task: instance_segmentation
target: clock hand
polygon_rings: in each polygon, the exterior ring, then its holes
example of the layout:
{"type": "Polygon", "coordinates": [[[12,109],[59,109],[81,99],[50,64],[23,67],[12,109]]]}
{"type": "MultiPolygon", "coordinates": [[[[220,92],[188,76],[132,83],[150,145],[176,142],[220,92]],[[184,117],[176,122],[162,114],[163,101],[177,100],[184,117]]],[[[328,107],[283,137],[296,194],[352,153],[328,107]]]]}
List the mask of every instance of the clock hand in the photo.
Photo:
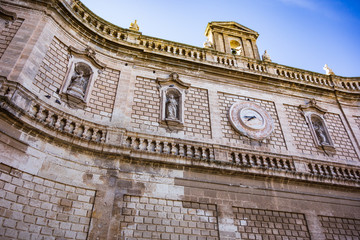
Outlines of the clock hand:
{"type": "Polygon", "coordinates": [[[245,119],[246,117],[248,122],[249,121],[257,117],[255,116],[244,116],[245,119]]]}

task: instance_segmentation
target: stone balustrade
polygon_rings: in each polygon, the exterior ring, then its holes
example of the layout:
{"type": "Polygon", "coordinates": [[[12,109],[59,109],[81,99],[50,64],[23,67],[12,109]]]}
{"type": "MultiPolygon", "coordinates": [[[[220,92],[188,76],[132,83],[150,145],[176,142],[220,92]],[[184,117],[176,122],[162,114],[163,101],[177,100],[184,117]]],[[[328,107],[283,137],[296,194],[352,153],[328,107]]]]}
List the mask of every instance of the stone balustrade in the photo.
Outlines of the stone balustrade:
{"type": "Polygon", "coordinates": [[[321,74],[312,72],[300,71],[296,69],[291,68],[287,68],[283,66],[275,66],[274,69],[275,74],[280,77],[298,81],[298,82],[303,83],[319,86],[326,87],[333,87],[333,83],[330,81],[328,76],[321,74]]]}
{"type": "Polygon", "coordinates": [[[233,163],[244,167],[257,167],[267,169],[278,170],[291,171],[296,172],[296,169],[294,163],[291,159],[287,159],[282,157],[273,156],[266,154],[257,154],[251,153],[244,151],[241,152],[237,151],[231,151],[230,154],[230,158],[233,163]]]}
{"type": "Polygon", "coordinates": [[[335,83],[336,83],[336,88],[348,91],[360,91],[360,78],[342,78],[336,77],[335,83]]]}
{"type": "Polygon", "coordinates": [[[87,140],[101,143],[105,142],[106,131],[99,129],[98,126],[88,123],[84,123],[84,121],[75,118],[69,115],[63,113],[59,113],[58,111],[51,110],[37,103],[34,103],[29,110],[29,114],[38,121],[44,124],[48,127],[55,129],[55,130],[70,134],[76,137],[82,138],[87,140]]]}
{"type": "Polygon", "coordinates": [[[359,170],[357,170],[350,168],[346,167],[341,167],[328,164],[310,163],[309,162],[307,166],[308,168],[308,172],[313,175],[330,178],[338,178],[343,179],[360,181],[360,174],[359,170]]]}
{"type": "Polygon", "coordinates": [[[268,73],[268,70],[266,65],[261,63],[262,62],[250,59],[243,59],[244,65],[246,69],[257,72],[262,73],[268,73]]]}
{"type": "Polygon", "coordinates": [[[211,145],[207,145],[195,143],[190,143],[186,141],[180,141],[176,139],[170,139],[158,140],[158,138],[149,138],[151,137],[143,138],[139,137],[135,135],[128,135],[124,136],[122,146],[135,150],[154,153],[191,158],[208,161],[214,160],[214,153],[213,149],[211,145]]]}
{"type": "MultiPolygon", "coordinates": [[[[101,143],[105,143],[106,133],[105,128],[100,125],[75,117],[49,105],[46,104],[39,99],[29,100],[31,98],[22,87],[15,83],[9,82],[0,82],[0,96],[12,105],[19,105],[25,102],[30,103],[26,111],[26,115],[49,128],[58,131],[80,138],[90,141],[101,143]],[[22,98],[27,95],[28,97],[22,98]]],[[[2,108],[6,102],[2,100],[2,108]]]]}

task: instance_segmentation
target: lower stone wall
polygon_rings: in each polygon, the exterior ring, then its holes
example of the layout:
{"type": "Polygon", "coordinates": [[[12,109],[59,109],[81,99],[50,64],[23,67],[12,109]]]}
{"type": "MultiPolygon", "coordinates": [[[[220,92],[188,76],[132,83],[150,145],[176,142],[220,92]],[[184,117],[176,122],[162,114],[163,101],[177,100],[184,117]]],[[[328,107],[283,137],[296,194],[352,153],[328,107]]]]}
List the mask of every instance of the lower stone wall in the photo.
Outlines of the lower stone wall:
{"type": "Polygon", "coordinates": [[[204,204],[175,200],[133,196],[125,195],[124,198],[121,221],[121,239],[173,239],[190,240],[203,239],[212,240],[219,239],[217,225],[217,215],[216,206],[212,204],[204,204]]]}
{"type": "Polygon", "coordinates": [[[322,226],[327,240],[344,239],[352,239],[350,240],[360,239],[360,219],[353,219],[343,218],[333,217],[323,216],[319,216],[321,223],[322,226]]]}
{"type": "Polygon", "coordinates": [[[264,240],[273,239],[310,239],[310,236],[304,214],[287,212],[258,209],[243,208],[239,207],[233,207],[234,215],[236,217],[235,224],[241,239],[260,239],[264,240]]]}
{"type": "Polygon", "coordinates": [[[86,239],[89,228],[95,195],[95,191],[63,184],[28,174],[10,167],[6,165],[0,164],[0,239],[7,239],[86,239]]]}

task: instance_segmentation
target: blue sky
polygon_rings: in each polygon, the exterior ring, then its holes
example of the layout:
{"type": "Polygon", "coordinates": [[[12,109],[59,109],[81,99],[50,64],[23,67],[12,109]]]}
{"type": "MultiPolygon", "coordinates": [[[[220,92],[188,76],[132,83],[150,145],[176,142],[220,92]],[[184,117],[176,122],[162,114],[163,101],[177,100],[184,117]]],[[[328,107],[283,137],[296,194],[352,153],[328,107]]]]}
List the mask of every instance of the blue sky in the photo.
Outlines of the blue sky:
{"type": "Polygon", "coordinates": [[[130,1],[114,0],[81,0],[85,5],[97,15],[114,24],[127,29],[136,18],[142,34],[201,47],[206,39],[204,33],[207,23],[213,21],[235,21],[260,33],[258,40],[258,47],[261,55],[266,48],[273,62],[316,72],[324,73],[323,67],[326,62],[336,75],[354,77],[360,77],[360,0],[227,0],[172,0],[134,0],[130,1]]]}

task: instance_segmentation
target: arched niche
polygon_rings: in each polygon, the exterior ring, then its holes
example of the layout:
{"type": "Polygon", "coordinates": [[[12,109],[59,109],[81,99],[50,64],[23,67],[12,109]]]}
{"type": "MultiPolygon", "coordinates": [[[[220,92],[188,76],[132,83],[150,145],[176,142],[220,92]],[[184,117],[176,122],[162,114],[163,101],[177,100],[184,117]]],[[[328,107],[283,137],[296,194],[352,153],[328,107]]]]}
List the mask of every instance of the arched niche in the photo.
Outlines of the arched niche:
{"type": "Polygon", "coordinates": [[[230,42],[230,46],[232,54],[236,55],[240,55],[242,51],[242,47],[240,42],[235,40],[231,40],[230,42]]]}
{"type": "Polygon", "coordinates": [[[308,125],[316,147],[320,148],[324,150],[328,150],[335,151],[334,145],[330,135],[328,129],[324,116],[326,114],[327,110],[318,106],[318,105],[315,99],[311,99],[306,105],[300,105],[299,107],[303,114],[308,125]]]}
{"type": "Polygon", "coordinates": [[[84,51],[80,51],[72,47],[69,47],[69,54],[70,60],[68,65],[68,69],[65,80],[60,90],[60,95],[67,103],[70,107],[79,108],[84,108],[88,102],[94,83],[97,78],[99,73],[106,67],[102,64],[95,58],[95,51],[88,47],[84,51]]]}
{"type": "Polygon", "coordinates": [[[171,73],[168,78],[158,78],[157,81],[160,86],[160,92],[161,104],[160,108],[161,112],[160,123],[163,123],[167,125],[182,127],[184,123],[184,106],[186,91],[190,86],[190,84],[185,83],[179,79],[179,75],[176,73],[171,73]]]}
{"type": "Polygon", "coordinates": [[[325,122],[322,116],[315,113],[311,113],[308,117],[309,119],[310,125],[312,129],[312,132],[314,140],[317,146],[333,146],[333,144],[325,122]]]}

